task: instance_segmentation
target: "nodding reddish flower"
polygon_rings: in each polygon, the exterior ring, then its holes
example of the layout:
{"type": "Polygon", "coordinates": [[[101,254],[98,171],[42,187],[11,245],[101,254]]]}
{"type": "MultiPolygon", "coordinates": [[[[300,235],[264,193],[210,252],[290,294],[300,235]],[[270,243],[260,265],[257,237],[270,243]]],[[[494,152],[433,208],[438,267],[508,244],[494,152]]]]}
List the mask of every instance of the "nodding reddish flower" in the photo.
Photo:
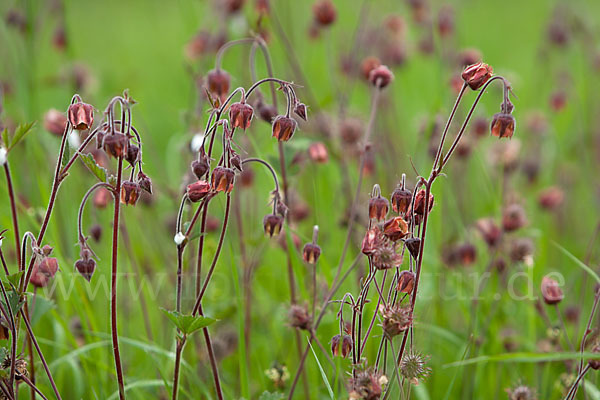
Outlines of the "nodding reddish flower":
{"type": "Polygon", "coordinates": [[[383,88],[389,85],[393,81],[394,77],[393,73],[389,70],[387,66],[381,65],[370,71],[369,76],[369,81],[375,86],[379,88],[383,88]]]}
{"type": "Polygon", "coordinates": [[[473,127],[472,129],[476,137],[481,137],[485,135],[488,131],[488,123],[486,118],[479,117],[473,120],[473,127]]]}
{"type": "Polygon", "coordinates": [[[211,37],[209,32],[205,31],[200,31],[185,45],[184,52],[187,58],[191,60],[196,60],[202,56],[210,47],[211,37]]]}
{"type": "Polygon", "coordinates": [[[300,102],[296,102],[294,105],[294,113],[305,121],[307,121],[307,108],[305,104],[300,102]]]}
{"type": "Polygon", "coordinates": [[[263,222],[264,232],[271,237],[280,233],[283,223],[283,217],[280,215],[272,214],[268,214],[263,218],[263,222]]]}
{"type": "Polygon", "coordinates": [[[494,247],[498,242],[502,234],[502,230],[500,228],[496,223],[493,218],[482,218],[477,221],[475,225],[481,234],[484,240],[490,247],[494,247]]]}
{"type": "Polygon", "coordinates": [[[222,191],[228,193],[232,191],[234,184],[235,179],[235,175],[234,171],[230,168],[223,167],[218,165],[213,171],[212,175],[211,184],[213,190],[218,192],[222,191]]]}
{"type": "Polygon", "coordinates": [[[295,132],[297,126],[297,122],[292,118],[280,115],[274,119],[272,126],[272,137],[274,137],[279,141],[287,141],[292,138],[295,132]]]}
{"type": "Polygon", "coordinates": [[[370,228],[366,233],[364,238],[363,238],[361,250],[365,255],[370,255],[374,253],[378,240],[381,235],[381,233],[378,227],[370,228]]]}
{"type": "Polygon", "coordinates": [[[513,136],[516,124],[515,118],[509,113],[500,112],[494,115],[490,127],[491,134],[496,137],[501,138],[510,138],[513,136]]]}
{"type": "Polygon", "coordinates": [[[105,152],[112,157],[117,158],[126,156],[128,150],[129,144],[129,140],[125,134],[119,133],[105,135],[103,141],[103,147],[105,152]]]}
{"type": "Polygon", "coordinates": [[[44,118],[44,128],[51,133],[57,136],[62,136],[65,131],[66,126],[68,121],[66,116],[61,112],[55,109],[50,109],[45,113],[44,118]]]}
{"type": "Polygon", "coordinates": [[[370,56],[366,58],[361,62],[360,70],[365,80],[369,80],[371,72],[372,71],[376,68],[380,66],[381,66],[381,62],[378,58],[373,56],[370,56]]]}
{"type": "Polygon", "coordinates": [[[311,160],[317,163],[326,163],[328,160],[328,152],[326,146],[321,142],[314,142],[309,146],[308,151],[309,156],[311,160]]]}
{"type": "MultiPolygon", "coordinates": [[[[425,200],[426,190],[422,188],[417,194],[415,198],[415,202],[414,209],[415,214],[422,216],[425,214],[425,200]]],[[[434,196],[430,192],[429,197],[428,208],[428,212],[431,212],[434,202],[434,196]]]]}
{"type": "Polygon", "coordinates": [[[544,209],[549,210],[553,210],[559,207],[563,203],[564,199],[564,194],[563,190],[555,186],[546,189],[541,192],[538,198],[538,202],[540,206],[544,209]]]}
{"type": "Polygon", "coordinates": [[[396,290],[402,293],[406,293],[408,294],[412,293],[414,287],[415,281],[415,274],[411,271],[405,270],[400,273],[398,280],[397,287],[396,285],[396,290]]]}
{"type": "Polygon", "coordinates": [[[305,330],[309,330],[312,324],[312,320],[310,316],[306,307],[299,305],[295,304],[290,307],[289,314],[290,325],[295,328],[305,330]]]}
{"type": "Polygon", "coordinates": [[[405,237],[408,233],[408,223],[401,217],[395,217],[386,221],[383,228],[383,234],[389,239],[393,241],[397,241],[405,237]]]}
{"type": "Polygon", "coordinates": [[[221,102],[225,101],[228,95],[230,86],[230,75],[225,71],[219,68],[211,70],[207,73],[206,79],[207,87],[208,91],[213,95],[218,97],[221,102]]]}
{"type": "Polygon", "coordinates": [[[93,199],[93,203],[96,208],[102,209],[106,207],[111,197],[111,192],[107,189],[103,187],[97,189],[94,195],[93,199]]]}
{"type": "Polygon", "coordinates": [[[421,242],[420,238],[416,237],[414,237],[408,239],[404,241],[406,247],[413,258],[416,259],[418,258],[420,251],[421,242]]]}
{"type": "Polygon", "coordinates": [[[317,244],[311,243],[306,243],[303,249],[303,259],[306,263],[311,264],[316,264],[321,253],[321,248],[317,244]]]}
{"type": "Polygon", "coordinates": [[[319,0],[313,4],[313,15],[315,22],[322,26],[328,26],[332,24],[336,20],[337,16],[337,12],[335,6],[331,0],[319,0]]]}
{"type": "Polygon", "coordinates": [[[465,68],[461,75],[463,79],[472,90],[477,90],[483,86],[491,77],[493,72],[493,68],[487,64],[481,62],[471,65],[465,68]]]}
{"type": "Polygon", "coordinates": [[[134,182],[130,181],[123,181],[121,188],[120,199],[123,204],[135,206],[140,195],[141,190],[140,185],[134,182]]]}
{"type": "Polygon", "coordinates": [[[73,104],[69,106],[68,111],[68,119],[73,128],[77,130],[86,130],[92,127],[94,117],[93,114],[94,110],[93,106],[82,102],[78,102],[73,104]]]}
{"type": "Polygon", "coordinates": [[[125,160],[131,164],[133,166],[139,159],[139,150],[140,150],[138,146],[133,144],[129,144],[127,150],[127,152],[125,156],[125,160]]]}
{"type": "Polygon", "coordinates": [[[193,202],[198,202],[203,199],[209,194],[211,190],[211,185],[206,181],[200,180],[187,186],[186,192],[189,199],[193,202]]]}
{"type": "Polygon", "coordinates": [[[261,98],[256,104],[257,111],[260,118],[266,122],[271,123],[277,115],[277,109],[273,105],[265,103],[261,98]]]}
{"type": "Polygon", "coordinates": [[[542,278],[541,288],[541,292],[545,303],[549,305],[553,305],[558,303],[563,300],[564,296],[562,289],[559,286],[557,281],[547,276],[542,278]]]}
{"type": "Polygon", "coordinates": [[[396,213],[401,214],[405,214],[408,210],[411,204],[412,196],[411,191],[405,188],[399,186],[391,193],[391,200],[392,208],[396,213]]]}
{"type": "Polygon", "coordinates": [[[53,257],[44,257],[39,263],[35,264],[32,270],[30,281],[35,287],[45,287],[48,283],[51,278],[53,278],[58,270],[58,260],[53,257]]]}
{"type": "Polygon", "coordinates": [[[144,173],[143,172],[139,172],[137,178],[137,182],[141,189],[145,191],[150,194],[152,194],[152,182],[150,178],[144,173]]]}
{"type": "Polygon", "coordinates": [[[330,343],[331,345],[332,354],[335,356],[341,356],[345,359],[350,353],[352,349],[352,344],[353,344],[351,336],[347,334],[344,334],[343,337],[338,334],[333,337],[330,343]]]}
{"type": "Polygon", "coordinates": [[[251,122],[254,112],[253,108],[248,104],[244,102],[237,102],[232,104],[229,111],[229,115],[233,128],[240,128],[245,130],[250,127],[251,122]]]}
{"type": "Polygon", "coordinates": [[[389,208],[389,201],[384,197],[379,195],[370,199],[369,204],[369,218],[378,220],[379,221],[384,220],[388,212],[389,208]]]}
{"type": "Polygon", "coordinates": [[[504,210],[502,220],[503,229],[508,232],[512,232],[521,228],[527,224],[527,219],[525,211],[521,205],[514,203],[507,206],[504,210]]]}
{"type": "Polygon", "coordinates": [[[85,248],[81,253],[80,259],[75,263],[75,267],[80,274],[89,282],[91,279],[96,268],[96,262],[91,256],[91,252],[85,248]]]}
{"type": "Polygon", "coordinates": [[[455,250],[455,255],[458,261],[462,264],[466,266],[473,264],[476,260],[477,255],[477,251],[475,246],[469,243],[465,243],[458,246],[455,250]]]}
{"type": "Polygon", "coordinates": [[[339,356],[340,354],[341,335],[337,334],[331,339],[330,343],[333,356],[339,356]]]}

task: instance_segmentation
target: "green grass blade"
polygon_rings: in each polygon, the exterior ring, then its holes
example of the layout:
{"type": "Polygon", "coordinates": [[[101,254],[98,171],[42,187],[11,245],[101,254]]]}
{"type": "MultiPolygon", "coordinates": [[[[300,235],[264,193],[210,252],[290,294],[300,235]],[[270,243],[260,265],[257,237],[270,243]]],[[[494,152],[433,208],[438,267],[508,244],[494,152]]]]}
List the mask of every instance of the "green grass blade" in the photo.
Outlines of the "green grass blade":
{"type": "MultiPolygon", "coordinates": [[[[516,352],[514,353],[506,353],[497,355],[487,356],[486,355],[460,361],[450,363],[443,366],[445,368],[456,367],[487,362],[505,362],[528,363],[550,362],[554,361],[575,360],[580,359],[582,354],[578,352],[537,353],[525,352],[516,352]]],[[[597,358],[597,353],[585,352],[583,354],[584,358],[597,358]]]]}
{"type": "Polygon", "coordinates": [[[329,383],[325,373],[312,346],[309,339],[308,339],[308,343],[310,347],[318,366],[323,380],[328,390],[331,400],[335,400],[334,394],[332,389],[329,383]]]}
{"type": "Polygon", "coordinates": [[[569,258],[573,261],[580,267],[587,272],[599,283],[600,283],[600,278],[596,272],[594,271],[588,266],[576,257],[570,252],[566,249],[557,243],[553,241],[551,242],[569,258]]]}

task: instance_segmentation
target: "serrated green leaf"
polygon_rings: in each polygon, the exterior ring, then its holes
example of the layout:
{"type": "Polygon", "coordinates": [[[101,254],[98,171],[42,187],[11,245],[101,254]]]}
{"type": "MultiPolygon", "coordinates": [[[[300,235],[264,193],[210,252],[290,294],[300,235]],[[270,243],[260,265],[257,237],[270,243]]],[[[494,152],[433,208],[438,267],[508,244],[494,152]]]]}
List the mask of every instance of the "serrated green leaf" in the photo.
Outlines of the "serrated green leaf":
{"type": "Polygon", "coordinates": [[[176,311],[170,311],[162,308],[160,308],[182,333],[188,335],[198,330],[206,327],[217,321],[214,319],[209,317],[199,316],[186,315],[176,311]]]}
{"type": "MultiPolygon", "coordinates": [[[[13,289],[7,291],[8,300],[10,304],[10,307],[13,313],[13,316],[17,314],[24,303],[24,302],[20,295],[13,289]]],[[[6,303],[4,300],[3,295],[0,301],[5,308],[6,308],[6,303]]]]}
{"type": "Polygon", "coordinates": [[[6,276],[2,278],[2,281],[5,286],[5,290],[6,288],[7,292],[10,288],[19,286],[19,283],[24,272],[25,271],[19,271],[19,272],[6,276]]]}
{"type": "Polygon", "coordinates": [[[90,153],[80,155],[80,159],[89,170],[102,182],[107,182],[107,170],[97,164],[92,154],[90,153]]]}
{"type": "Polygon", "coordinates": [[[7,146],[8,150],[12,149],[15,146],[30,132],[32,128],[35,124],[35,122],[29,122],[31,123],[20,124],[16,129],[14,134],[13,134],[10,146],[7,146]]]}

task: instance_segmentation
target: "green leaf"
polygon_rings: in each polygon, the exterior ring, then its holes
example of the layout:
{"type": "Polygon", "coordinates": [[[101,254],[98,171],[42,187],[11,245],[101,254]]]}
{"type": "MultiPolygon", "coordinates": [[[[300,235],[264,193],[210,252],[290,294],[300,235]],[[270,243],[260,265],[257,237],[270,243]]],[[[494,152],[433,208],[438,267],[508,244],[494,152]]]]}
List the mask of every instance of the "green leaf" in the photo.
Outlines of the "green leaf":
{"type": "Polygon", "coordinates": [[[102,182],[107,182],[107,170],[97,164],[91,152],[86,154],[81,154],[79,158],[90,171],[102,182]]]}
{"type": "Polygon", "coordinates": [[[5,289],[8,290],[8,289],[18,287],[19,283],[24,272],[25,271],[19,271],[19,272],[6,276],[2,279],[3,284],[5,285],[5,289]]]}
{"type": "Polygon", "coordinates": [[[71,157],[71,152],[70,147],[67,142],[64,147],[64,151],[63,156],[61,162],[61,166],[64,167],[65,167],[68,162],[69,162],[71,157]]]}
{"type": "Polygon", "coordinates": [[[328,390],[331,400],[335,400],[335,397],[326,375],[322,367],[314,350],[309,339],[308,342],[310,348],[314,356],[321,374],[323,380],[328,390]]]}
{"type": "MultiPolygon", "coordinates": [[[[13,289],[9,290],[11,291],[7,291],[8,300],[10,304],[10,307],[13,313],[13,316],[17,314],[24,303],[24,301],[18,293],[13,289]]],[[[3,295],[0,301],[5,308],[6,308],[6,303],[4,300],[3,295]]]]}
{"type": "Polygon", "coordinates": [[[259,400],[282,400],[284,397],[285,396],[281,393],[275,392],[271,392],[265,391],[260,395],[259,400]]]}
{"type": "Polygon", "coordinates": [[[214,319],[209,317],[199,316],[186,315],[176,311],[171,311],[160,308],[182,333],[188,335],[198,330],[206,327],[217,321],[214,319]]]}
{"type": "Polygon", "coordinates": [[[578,352],[566,352],[544,353],[518,352],[513,353],[507,353],[490,356],[482,356],[450,363],[443,366],[444,368],[455,367],[486,362],[506,362],[533,363],[571,360],[579,360],[583,354],[584,359],[597,358],[598,354],[597,353],[587,352],[582,353],[578,352]]]}
{"type": "Polygon", "coordinates": [[[599,284],[600,282],[600,278],[597,273],[567,250],[556,242],[552,241],[552,243],[568,257],[573,261],[581,268],[585,271],[589,273],[599,284]]]}
{"type": "Polygon", "coordinates": [[[30,132],[32,128],[35,124],[35,122],[29,122],[31,123],[20,124],[16,129],[11,141],[10,146],[6,146],[8,150],[12,149],[15,146],[30,132]]]}
{"type": "Polygon", "coordinates": [[[9,136],[7,128],[6,128],[2,131],[1,136],[2,134],[2,140],[6,149],[8,149],[9,145],[9,136]]]}

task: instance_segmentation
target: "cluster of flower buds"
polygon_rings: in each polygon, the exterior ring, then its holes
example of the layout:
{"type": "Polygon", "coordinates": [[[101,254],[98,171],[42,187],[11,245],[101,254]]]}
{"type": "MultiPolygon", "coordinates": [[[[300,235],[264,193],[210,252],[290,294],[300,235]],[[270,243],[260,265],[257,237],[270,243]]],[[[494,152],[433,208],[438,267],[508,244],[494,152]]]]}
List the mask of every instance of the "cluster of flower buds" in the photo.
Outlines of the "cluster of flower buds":
{"type": "Polygon", "coordinates": [[[331,347],[332,353],[335,357],[340,356],[345,359],[352,351],[353,343],[352,337],[348,334],[344,332],[344,335],[336,334],[331,340],[331,347]]]}
{"type": "Polygon", "coordinates": [[[31,272],[30,283],[39,288],[44,287],[49,283],[50,279],[54,277],[59,268],[57,259],[50,256],[53,250],[52,246],[46,245],[39,249],[34,250],[36,254],[36,261],[31,272]]]}

